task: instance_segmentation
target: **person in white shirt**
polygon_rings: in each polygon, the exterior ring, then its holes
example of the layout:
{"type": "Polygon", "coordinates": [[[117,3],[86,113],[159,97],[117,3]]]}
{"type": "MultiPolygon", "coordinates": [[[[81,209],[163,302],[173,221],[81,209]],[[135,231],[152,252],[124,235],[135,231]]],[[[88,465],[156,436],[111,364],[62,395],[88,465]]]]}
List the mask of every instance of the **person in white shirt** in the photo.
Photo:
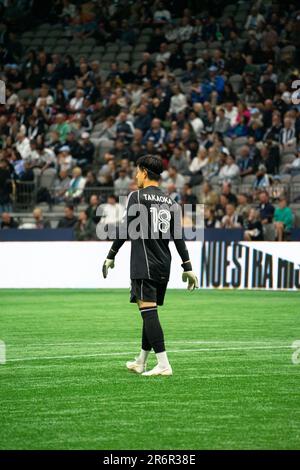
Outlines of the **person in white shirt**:
{"type": "Polygon", "coordinates": [[[114,181],[115,195],[118,196],[123,196],[127,194],[128,194],[129,188],[131,182],[131,178],[128,175],[125,169],[120,169],[119,172],[119,177],[114,181]]]}
{"type": "Polygon", "coordinates": [[[169,111],[172,114],[176,114],[176,115],[180,112],[184,111],[187,107],[187,102],[186,97],[181,91],[179,86],[178,85],[174,85],[173,90],[173,97],[172,95],[169,111]]]}
{"type": "Polygon", "coordinates": [[[49,148],[45,148],[43,144],[37,146],[37,152],[39,157],[38,161],[40,166],[41,166],[41,171],[43,172],[49,167],[56,167],[57,163],[56,156],[53,150],[49,148]]]}
{"type": "Polygon", "coordinates": [[[190,113],[189,118],[190,116],[190,124],[191,124],[195,134],[197,138],[200,138],[201,131],[204,129],[204,124],[202,120],[193,109],[190,113]]]}
{"type": "Polygon", "coordinates": [[[253,8],[248,16],[246,21],[245,28],[246,30],[250,29],[255,30],[259,27],[260,23],[264,23],[266,21],[265,20],[262,14],[260,14],[256,8],[253,8]]]}
{"type": "Polygon", "coordinates": [[[29,158],[31,153],[30,141],[29,140],[24,133],[19,132],[17,135],[16,142],[16,148],[17,150],[20,154],[23,160],[24,159],[25,160],[29,158]]]}
{"type": "Polygon", "coordinates": [[[160,48],[155,60],[158,62],[167,63],[169,59],[171,54],[169,50],[168,51],[168,46],[166,43],[162,43],[160,46],[160,48]]]}
{"type": "Polygon", "coordinates": [[[193,173],[197,173],[201,170],[207,165],[209,160],[208,157],[208,152],[206,148],[204,147],[200,147],[200,148],[197,155],[192,161],[189,167],[189,170],[193,173]]]}
{"type": "Polygon", "coordinates": [[[189,41],[193,33],[194,28],[193,27],[193,26],[189,24],[189,18],[185,16],[182,19],[180,29],[179,27],[178,34],[180,41],[189,41]]]}
{"type": "Polygon", "coordinates": [[[170,22],[171,20],[171,15],[170,11],[166,9],[162,1],[157,4],[157,9],[154,13],[153,18],[155,23],[159,23],[170,22]]]}
{"type": "Polygon", "coordinates": [[[165,171],[161,174],[162,182],[161,187],[165,189],[166,189],[171,185],[175,185],[177,191],[180,192],[185,184],[185,180],[184,176],[178,173],[176,167],[174,167],[170,166],[168,170],[169,171],[165,171]]]}
{"type": "Polygon", "coordinates": [[[295,154],[295,159],[291,162],[293,163],[289,163],[284,166],[283,173],[296,173],[300,172],[300,146],[296,155],[295,154]]]}
{"type": "Polygon", "coordinates": [[[84,94],[83,90],[77,88],[74,98],[71,99],[70,104],[70,110],[74,112],[82,109],[84,100],[84,94]]]}
{"type": "Polygon", "coordinates": [[[222,167],[221,168],[218,175],[220,180],[223,181],[230,181],[238,178],[240,173],[240,169],[238,165],[235,162],[234,156],[228,155],[226,159],[226,164],[222,167]]]}
{"type": "Polygon", "coordinates": [[[234,204],[230,203],[226,205],[226,214],[222,219],[221,224],[222,228],[226,228],[228,229],[235,228],[242,228],[242,217],[237,214],[236,211],[234,204]]]}
{"type": "Polygon", "coordinates": [[[229,119],[230,123],[231,126],[235,126],[237,123],[237,119],[238,111],[236,106],[234,106],[232,102],[228,102],[226,103],[225,104],[225,118],[229,119]]]}
{"type": "Polygon", "coordinates": [[[59,150],[58,159],[58,163],[60,167],[60,170],[65,171],[63,170],[68,171],[72,168],[73,164],[73,161],[72,156],[70,153],[70,147],[66,145],[63,145],[59,150]]]}
{"type": "Polygon", "coordinates": [[[99,214],[96,214],[101,217],[100,222],[100,226],[105,227],[103,226],[108,226],[115,227],[117,223],[121,221],[124,213],[124,208],[121,204],[117,202],[117,197],[114,195],[109,195],[106,203],[100,205],[99,214]]]}
{"type": "Polygon", "coordinates": [[[68,201],[72,201],[79,200],[82,196],[86,181],[86,178],[82,177],[82,171],[80,167],[75,167],[72,171],[72,178],[70,182],[69,187],[66,192],[65,195],[65,200],[68,201]]]}

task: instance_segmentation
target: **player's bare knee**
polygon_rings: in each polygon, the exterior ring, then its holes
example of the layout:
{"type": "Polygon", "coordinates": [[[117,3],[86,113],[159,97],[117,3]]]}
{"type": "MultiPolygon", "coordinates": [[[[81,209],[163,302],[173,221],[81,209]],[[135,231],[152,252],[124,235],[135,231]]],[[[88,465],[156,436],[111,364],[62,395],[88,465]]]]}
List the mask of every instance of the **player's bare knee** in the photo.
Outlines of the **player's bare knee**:
{"type": "Polygon", "coordinates": [[[156,302],[150,302],[139,300],[136,302],[138,303],[138,307],[141,308],[146,308],[155,307],[157,306],[156,302]]]}

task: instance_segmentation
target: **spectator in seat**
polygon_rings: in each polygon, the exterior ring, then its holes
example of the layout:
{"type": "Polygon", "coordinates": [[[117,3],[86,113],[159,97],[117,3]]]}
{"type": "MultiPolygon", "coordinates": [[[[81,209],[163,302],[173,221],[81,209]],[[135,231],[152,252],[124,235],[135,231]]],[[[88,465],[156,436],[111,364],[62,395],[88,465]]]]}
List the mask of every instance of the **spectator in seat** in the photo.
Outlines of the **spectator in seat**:
{"type": "Polygon", "coordinates": [[[245,193],[241,193],[237,195],[237,197],[238,205],[236,209],[236,213],[241,216],[244,221],[247,220],[251,207],[248,201],[248,195],[245,193]]]}
{"type": "Polygon", "coordinates": [[[187,204],[192,206],[192,211],[195,211],[197,202],[197,197],[193,194],[192,190],[192,186],[190,184],[186,183],[183,188],[181,192],[181,204],[187,204]]]}
{"type": "Polygon", "coordinates": [[[30,155],[31,151],[29,138],[27,137],[26,136],[25,132],[20,132],[17,134],[16,149],[20,154],[24,160],[28,159],[30,155]]]}
{"type": "Polygon", "coordinates": [[[178,173],[185,175],[189,174],[189,162],[185,154],[185,153],[184,149],[182,145],[178,145],[180,146],[174,148],[174,151],[172,156],[169,162],[170,166],[172,166],[176,168],[178,173]]]}
{"type": "Polygon", "coordinates": [[[170,105],[169,112],[173,117],[175,119],[177,114],[181,112],[186,110],[187,106],[187,101],[186,97],[181,91],[179,85],[174,85],[173,90],[173,96],[172,96],[170,105]]]}
{"type": "MultiPolygon", "coordinates": [[[[83,132],[81,135],[82,142],[81,149],[81,156],[77,162],[78,166],[82,168],[89,166],[89,167],[92,165],[95,151],[95,147],[93,143],[91,142],[90,138],[90,134],[87,132],[83,132]]],[[[74,158],[74,155],[71,156],[74,158]]]]}
{"type": "Polygon", "coordinates": [[[84,190],[84,194],[85,202],[88,203],[89,203],[91,195],[92,194],[94,194],[95,190],[100,187],[100,184],[97,179],[96,174],[92,171],[91,170],[87,172],[84,190]]]}
{"type": "Polygon", "coordinates": [[[95,194],[90,195],[89,204],[85,212],[86,212],[87,215],[89,219],[90,219],[96,224],[99,222],[100,218],[100,217],[96,215],[99,204],[99,197],[95,194]]]}
{"type": "Polygon", "coordinates": [[[177,192],[181,191],[185,183],[185,177],[178,173],[176,167],[172,166],[170,166],[168,170],[168,171],[162,173],[162,187],[166,189],[171,185],[175,186],[177,192]]]}
{"type": "Polygon", "coordinates": [[[33,217],[35,220],[34,224],[36,229],[40,229],[51,228],[50,222],[49,221],[44,219],[43,217],[43,213],[41,209],[42,208],[35,208],[33,212],[33,217]]]}
{"type": "Polygon", "coordinates": [[[116,94],[112,94],[109,100],[108,106],[106,107],[105,114],[105,118],[112,117],[117,117],[121,110],[121,106],[117,103],[117,96],[116,94]]]}
{"type": "Polygon", "coordinates": [[[58,113],[56,117],[56,123],[53,128],[53,131],[55,131],[59,133],[60,140],[62,143],[65,142],[68,134],[71,130],[69,125],[66,121],[65,115],[61,113],[58,113]]]}
{"type": "Polygon", "coordinates": [[[226,196],[228,200],[228,202],[235,205],[236,206],[238,201],[236,196],[232,191],[232,187],[231,182],[227,181],[224,181],[222,185],[222,191],[221,189],[222,194],[226,196]]]}
{"type": "Polygon", "coordinates": [[[117,139],[123,139],[127,144],[131,142],[133,138],[133,133],[134,129],[132,124],[128,119],[127,113],[125,112],[121,112],[118,117],[116,129],[116,133],[117,139]]]}
{"type": "MultiPolygon", "coordinates": [[[[76,137],[76,136],[75,132],[71,132],[67,134],[66,142],[65,140],[64,146],[68,146],[70,150],[70,152],[73,158],[78,161],[79,160],[81,159],[82,149],[82,148],[76,137]]],[[[58,146],[61,147],[61,146],[62,145],[58,146]]]]}
{"type": "Polygon", "coordinates": [[[292,162],[292,163],[287,164],[284,166],[283,173],[289,173],[293,175],[300,174],[300,148],[299,146],[297,153],[296,152],[295,158],[292,162]]]}
{"type": "Polygon", "coordinates": [[[212,186],[208,181],[204,181],[204,183],[201,190],[199,198],[199,203],[203,204],[207,207],[213,208],[214,210],[218,202],[219,198],[216,192],[214,191],[213,190],[212,186]]]}
{"type": "Polygon", "coordinates": [[[263,234],[263,230],[262,225],[259,219],[259,214],[257,210],[253,208],[251,208],[249,212],[249,214],[245,221],[243,225],[245,230],[244,235],[244,240],[247,241],[261,241],[264,239],[263,234]]]}
{"type": "Polygon", "coordinates": [[[82,210],[79,214],[78,220],[75,225],[74,229],[76,241],[88,241],[95,240],[96,238],[96,228],[94,223],[92,219],[88,217],[87,212],[82,210]]]}
{"type": "Polygon", "coordinates": [[[72,178],[70,182],[69,188],[67,190],[65,194],[65,200],[67,201],[71,201],[77,203],[79,202],[84,190],[85,184],[86,179],[82,176],[82,171],[80,167],[75,167],[72,171],[72,178]]]}
{"type": "Polygon", "coordinates": [[[1,216],[1,221],[0,228],[3,229],[16,229],[18,228],[18,224],[8,212],[3,212],[1,216]]]}
{"type": "Polygon", "coordinates": [[[290,233],[293,226],[293,222],[294,220],[292,210],[288,206],[286,197],[282,196],[279,200],[279,206],[275,209],[274,218],[274,222],[275,228],[276,240],[283,241],[286,235],[290,233]]]}
{"type": "Polygon", "coordinates": [[[248,146],[246,145],[240,149],[240,158],[237,163],[240,169],[240,175],[243,179],[243,177],[254,173],[254,163],[253,159],[250,154],[250,150],[248,146]]]}
{"type": "Polygon", "coordinates": [[[270,186],[270,179],[267,173],[267,170],[265,166],[266,165],[260,164],[258,168],[258,170],[256,174],[256,178],[253,184],[254,190],[258,190],[262,189],[267,188],[270,186]]]}
{"type": "Polygon", "coordinates": [[[226,208],[229,203],[227,196],[225,194],[221,194],[219,198],[219,202],[216,204],[215,209],[215,215],[217,219],[221,222],[226,213],[226,208]]]}
{"type": "Polygon", "coordinates": [[[219,228],[221,227],[221,223],[220,222],[216,217],[214,209],[213,209],[210,207],[205,207],[204,218],[205,229],[206,228],[219,228]]]}
{"type": "Polygon", "coordinates": [[[165,130],[161,127],[161,122],[158,118],[154,118],[151,123],[151,127],[146,133],[143,139],[143,144],[145,145],[146,144],[148,140],[153,140],[155,148],[158,148],[162,146],[164,142],[166,134],[165,130]]]}
{"type": "Polygon", "coordinates": [[[275,210],[274,206],[269,202],[269,195],[267,191],[261,191],[259,194],[259,210],[261,223],[264,225],[268,224],[272,224],[275,210]]]}
{"type": "Polygon", "coordinates": [[[143,55],[143,60],[141,64],[139,65],[138,70],[138,75],[141,79],[146,78],[150,78],[151,74],[152,71],[155,66],[155,65],[151,59],[151,57],[149,53],[148,52],[144,52],[143,55]]]}
{"type": "Polygon", "coordinates": [[[140,129],[143,133],[144,134],[150,129],[151,125],[151,117],[150,113],[149,113],[146,105],[142,105],[138,108],[137,113],[137,115],[134,122],[134,125],[136,129],[140,129]]]}
{"type": "Polygon", "coordinates": [[[101,204],[99,211],[99,216],[101,217],[100,222],[100,229],[104,230],[110,234],[110,231],[114,232],[116,225],[121,221],[124,211],[124,207],[117,202],[117,197],[114,195],[109,195],[107,199],[107,203],[101,204]]]}
{"type": "Polygon", "coordinates": [[[12,211],[11,200],[13,188],[11,181],[11,176],[8,164],[6,160],[0,160],[0,214],[3,212],[8,212],[12,211]]]}
{"type": "Polygon", "coordinates": [[[236,163],[235,164],[235,159],[232,155],[228,155],[226,159],[226,165],[222,166],[219,172],[219,177],[220,181],[232,181],[237,180],[240,174],[240,169],[236,163]]]}
{"type": "Polygon", "coordinates": [[[236,207],[232,204],[228,203],[226,206],[226,214],[222,219],[221,224],[222,228],[228,229],[237,228],[242,228],[243,222],[243,221],[242,217],[237,214],[235,208],[236,207]]]}
{"type": "Polygon", "coordinates": [[[70,152],[70,147],[66,145],[64,145],[59,149],[59,153],[57,159],[58,164],[60,172],[61,171],[65,171],[69,172],[71,169],[73,165],[73,160],[72,156],[70,152]]]}
{"type": "Polygon", "coordinates": [[[70,178],[67,170],[61,170],[57,178],[55,179],[54,184],[54,203],[59,203],[64,201],[65,194],[69,187],[70,183],[70,178]]]}
{"type": "Polygon", "coordinates": [[[118,196],[127,195],[129,191],[129,187],[131,182],[131,178],[128,175],[126,170],[122,168],[119,171],[119,175],[117,179],[114,181],[115,195],[118,196]]]}
{"type": "Polygon", "coordinates": [[[209,162],[208,156],[208,152],[206,148],[204,147],[200,147],[196,157],[194,158],[193,159],[189,166],[189,171],[193,174],[199,173],[201,171],[202,173],[202,169],[208,165],[208,160],[209,162]]]}
{"type": "Polygon", "coordinates": [[[65,214],[64,217],[60,219],[58,224],[57,228],[74,228],[74,227],[76,224],[78,219],[77,218],[74,214],[74,206],[71,204],[67,204],[64,211],[65,214]]]}
{"type": "Polygon", "coordinates": [[[214,129],[213,129],[215,133],[220,133],[223,135],[227,133],[230,127],[230,121],[228,117],[227,118],[225,114],[225,110],[223,107],[219,107],[221,108],[217,109],[217,116],[214,125],[214,129]]]}
{"type": "Polygon", "coordinates": [[[288,151],[292,152],[296,144],[296,133],[295,126],[293,120],[289,117],[285,117],[284,120],[284,125],[280,132],[279,139],[281,145],[282,151],[288,152],[288,151]]]}

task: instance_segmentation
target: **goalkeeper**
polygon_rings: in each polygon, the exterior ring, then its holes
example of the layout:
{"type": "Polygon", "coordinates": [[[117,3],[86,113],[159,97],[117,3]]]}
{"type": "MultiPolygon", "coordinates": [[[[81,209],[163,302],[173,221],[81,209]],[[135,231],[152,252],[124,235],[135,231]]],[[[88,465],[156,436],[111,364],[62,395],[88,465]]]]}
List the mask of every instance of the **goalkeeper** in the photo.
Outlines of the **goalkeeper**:
{"type": "MultiPolygon", "coordinates": [[[[181,207],[169,197],[163,193],[159,186],[160,176],[163,170],[162,160],[158,157],[150,155],[145,155],[138,160],[136,177],[138,190],[133,192],[128,196],[126,209],[122,223],[126,228],[126,235],[131,241],[131,261],[130,265],[131,287],[130,302],[137,303],[143,320],[142,337],[142,345],[140,353],[136,359],[126,363],[127,369],[145,376],[161,375],[166,376],[172,375],[172,369],[166,352],[163,332],[158,316],[157,305],[163,305],[170,273],[171,255],[169,248],[169,241],[173,239],[177,250],[181,258],[183,271],[182,277],[184,282],[188,281],[188,290],[198,289],[198,280],[193,271],[187,248],[182,236],[181,217],[181,207]],[[147,359],[152,348],[156,352],[157,364],[151,371],[146,371],[147,359]]],[[[120,238],[121,227],[117,237],[114,241],[103,265],[103,277],[107,277],[108,269],[114,267],[115,256],[125,241],[126,237],[120,238]]]]}

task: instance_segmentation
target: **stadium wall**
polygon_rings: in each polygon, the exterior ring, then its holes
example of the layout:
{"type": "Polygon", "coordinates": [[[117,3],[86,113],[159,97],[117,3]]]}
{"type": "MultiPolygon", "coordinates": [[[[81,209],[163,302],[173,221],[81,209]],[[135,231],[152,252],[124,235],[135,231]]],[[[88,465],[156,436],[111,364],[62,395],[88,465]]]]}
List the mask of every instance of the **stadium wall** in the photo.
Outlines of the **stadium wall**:
{"type": "MultiPolygon", "coordinates": [[[[104,280],[101,273],[102,264],[110,246],[111,242],[8,242],[0,244],[0,288],[130,288],[129,276],[130,244],[126,242],[117,256],[115,269],[110,272],[108,278],[104,280]]],[[[266,289],[279,290],[283,289],[300,290],[300,251],[298,242],[288,242],[284,243],[272,242],[217,242],[187,242],[194,269],[199,277],[200,288],[213,288],[266,289]]],[[[186,288],[181,279],[181,261],[172,242],[171,249],[173,259],[169,287],[174,288],[186,288]]]]}

